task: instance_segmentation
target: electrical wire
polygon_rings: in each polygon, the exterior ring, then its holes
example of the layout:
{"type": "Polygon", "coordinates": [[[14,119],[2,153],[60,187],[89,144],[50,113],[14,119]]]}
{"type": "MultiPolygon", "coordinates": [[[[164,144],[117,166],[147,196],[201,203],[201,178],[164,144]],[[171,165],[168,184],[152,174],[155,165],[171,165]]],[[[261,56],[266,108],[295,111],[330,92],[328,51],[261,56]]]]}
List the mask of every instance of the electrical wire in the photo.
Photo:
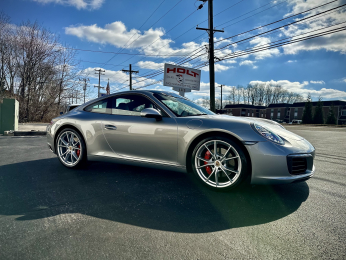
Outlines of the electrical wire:
{"type": "MultiPolygon", "coordinates": [[[[275,22],[274,23],[290,18],[297,15],[310,11],[317,8],[331,3],[336,1],[333,1],[322,5],[305,11],[280,20],[275,22]]],[[[300,22],[303,20],[305,20],[312,17],[323,14],[323,13],[328,12],[337,8],[343,7],[344,5],[337,7],[315,15],[307,17],[298,21],[294,22],[294,23],[299,22],[300,22]]],[[[162,73],[162,71],[159,71],[155,73],[152,73],[152,77],[158,76],[158,75],[162,73]]],[[[265,32],[268,33],[274,30],[277,30],[283,27],[278,27],[278,28],[265,32]]],[[[251,31],[264,27],[264,26],[263,26],[250,30],[251,31]]],[[[230,45],[226,45],[219,49],[222,49],[230,45]]],[[[188,60],[186,61],[186,58],[182,61],[187,62],[190,60],[188,60]]],[[[199,48],[203,48],[205,46],[202,46],[195,50],[198,50],[199,48]]],[[[265,26],[267,26],[273,24],[273,23],[271,23],[266,25],[265,26]]],[[[191,60],[198,58],[199,56],[197,57],[190,59],[191,60]]],[[[289,23],[291,24],[284,25],[287,26],[293,24],[293,23],[289,23]]],[[[222,39],[225,40],[230,38],[232,37],[227,37],[229,38],[222,39]]],[[[246,32],[245,32],[241,34],[248,33],[246,32]]],[[[140,82],[136,82],[135,84],[139,83],[140,82]]],[[[218,42],[222,41],[221,39],[220,41],[216,41],[218,42]]],[[[258,35],[254,36],[257,37],[258,37],[258,35]]],[[[231,36],[234,37],[236,36],[231,36]]],[[[246,39],[242,40],[243,41],[246,39]]],[[[253,38],[252,36],[251,38],[253,38]]],[[[249,39],[248,37],[247,39],[249,39]]]]}
{"type": "MultiPolygon", "coordinates": [[[[216,26],[216,28],[228,23],[248,14],[264,7],[276,1],[270,1],[270,2],[257,8],[252,10],[237,17],[227,21],[223,23],[216,26]]],[[[224,28],[230,27],[231,26],[235,24],[250,18],[256,15],[266,11],[275,7],[288,1],[289,0],[285,0],[283,1],[278,3],[266,9],[252,15],[245,18],[244,19],[232,24],[225,27],[224,28]]]]}
{"type": "MultiPolygon", "coordinates": [[[[222,61],[247,55],[279,47],[300,42],[303,41],[320,37],[334,33],[340,32],[346,30],[346,26],[328,30],[323,32],[318,33],[297,38],[299,36],[310,34],[315,31],[319,31],[324,30],[327,28],[335,26],[346,23],[346,22],[343,22],[336,24],[304,33],[297,35],[278,40],[269,44],[266,44],[260,45],[230,54],[223,57],[218,61],[214,62],[216,63],[222,61]],[[292,39],[293,40],[286,40],[288,39],[292,39]],[[268,45],[270,46],[265,46],[268,45]]],[[[199,69],[204,67],[208,65],[208,62],[204,62],[194,67],[195,68],[199,69]]],[[[144,86],[137,88],[138,89],[146,87],[157,83],[151,83],[153,84],[148,84],[144,86]]]]}
{"type": "MultiPolygon", "coordinates": [[[[343,5],[332,8],[314,15],[309,16],[296,21],[290,23],[276,28],[270,30],[247,38],[246,39],[249,39],[257,37],[282,28],[307,20],[312,18],[329,12],[343,7],[346,6],[346,4],[343,4],[343,5]]],[[[221,50],[229,46],[242,41],[245,40],[244,38],[243,40],[233,43],[228,44],[222,47],[217,49],[217,50],[221,50]]],[[[235,37],[239,35],[235,35],[235,36],[228,37],[222,40],[230,39],[235,37]]],[[[260,26],[254,29],[262,28],[265,26],[260,26]]],[[[264,25],[266,26],[268,25],[264,25]]],[[[252,31],[251,29],[250,31],[252,31]]],[[[241,34],[243,34],[242,32],[241,34]]],[[[219,40],[218,42],[220,42],[219,40]]]]}
{"type": "MultiPolygon", "coordinates": [[[[146,20],[139,28],[138,30],[140,30],[144,25],[153,15],[166,0],[163,0],[159,5],[151,14],[146,20]]],[[[121,53],[125,48],[126,47],[127,47],[128,42],[137,34],[135,33],[134,33],[125,44],[121,49],[119,52],[121,53]]],[[[117,54],[114,55],[114,56],[109,59],[106,63],[107,63],[111,60],[117,56],[117,54]]]]}

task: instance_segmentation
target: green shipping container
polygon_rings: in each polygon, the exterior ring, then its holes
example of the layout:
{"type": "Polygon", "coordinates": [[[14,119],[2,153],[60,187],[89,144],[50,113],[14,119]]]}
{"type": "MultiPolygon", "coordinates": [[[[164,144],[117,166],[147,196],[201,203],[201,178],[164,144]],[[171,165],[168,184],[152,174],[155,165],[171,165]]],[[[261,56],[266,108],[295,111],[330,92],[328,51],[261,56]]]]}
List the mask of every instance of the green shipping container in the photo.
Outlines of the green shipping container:
{"type": "Polygon", "coordinates": [[[0,134],[4,134],[4,131],[8,131],[12,130],[17,131],[18,129],[19,108],[19,103],[17,100],[13,99],[3,99],[3,103],[1,104],[0,105],[0,134]]]}

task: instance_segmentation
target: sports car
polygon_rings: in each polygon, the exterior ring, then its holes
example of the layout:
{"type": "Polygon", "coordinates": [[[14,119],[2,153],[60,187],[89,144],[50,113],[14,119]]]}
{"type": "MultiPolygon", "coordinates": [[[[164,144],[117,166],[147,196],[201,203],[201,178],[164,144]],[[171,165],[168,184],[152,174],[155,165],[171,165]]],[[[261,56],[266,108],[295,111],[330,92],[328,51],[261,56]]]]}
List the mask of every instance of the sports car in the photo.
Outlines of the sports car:
{"type": "Polygon", "coordinates": [[[231,190],[247,179],[253,184],[274,184],[289,183],[308,180],[314,174],[315,168],[313,162],[315,154],[315,148],[305,139],[287,130],[276,122],[261,118],[249,118],[215,114],[209,110],[198,105],[188,99],[171,92],[134,90],[104,96],[86,103],[64,115],[53,119],[47,129],[47,138],[48,146],[52,152],[56,154],[62,164],[69,168],[79,167],[89,161],[105,161],[166,169],[190,173],[202,184],[216,190],[231,190]]]}

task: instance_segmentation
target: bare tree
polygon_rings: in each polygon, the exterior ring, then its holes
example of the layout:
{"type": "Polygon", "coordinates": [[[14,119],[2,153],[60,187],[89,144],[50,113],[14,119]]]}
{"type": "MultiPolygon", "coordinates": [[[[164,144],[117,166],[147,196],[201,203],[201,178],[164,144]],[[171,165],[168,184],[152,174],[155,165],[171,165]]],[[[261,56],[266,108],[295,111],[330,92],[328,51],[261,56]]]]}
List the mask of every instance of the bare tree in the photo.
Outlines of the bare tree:
{"type": "Polygon", "coordinates": [[[82,89],[76,78],[79,72],[75,60],[76,53],[70,49],[60,44],[56,36],[37,23],[24,22],[18,26],[11,24],[8,16],[0,12],[0,99],[2,90],[6,91],[6,95],[14,97],[18,99],[20,103],[20,121],[26,120],[31,121],[46,121],[57,115],[63,102],[66,100],[66,92],[71,89],[82,89]]]}

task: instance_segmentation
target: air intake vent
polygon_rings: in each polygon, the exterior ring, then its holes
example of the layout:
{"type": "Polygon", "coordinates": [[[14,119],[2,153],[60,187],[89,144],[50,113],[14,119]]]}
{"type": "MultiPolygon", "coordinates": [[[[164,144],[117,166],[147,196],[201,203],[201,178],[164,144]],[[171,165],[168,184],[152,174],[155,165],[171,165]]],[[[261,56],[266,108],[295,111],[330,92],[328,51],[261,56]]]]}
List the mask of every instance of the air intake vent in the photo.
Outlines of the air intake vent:
{"type": "Polygon", "coordinates": [[[296,157],[292,156],[287,158],[288,168],[290,174],[295,175],[305,174],[307,170],[307,158],[298,156],[296,157]]]}

